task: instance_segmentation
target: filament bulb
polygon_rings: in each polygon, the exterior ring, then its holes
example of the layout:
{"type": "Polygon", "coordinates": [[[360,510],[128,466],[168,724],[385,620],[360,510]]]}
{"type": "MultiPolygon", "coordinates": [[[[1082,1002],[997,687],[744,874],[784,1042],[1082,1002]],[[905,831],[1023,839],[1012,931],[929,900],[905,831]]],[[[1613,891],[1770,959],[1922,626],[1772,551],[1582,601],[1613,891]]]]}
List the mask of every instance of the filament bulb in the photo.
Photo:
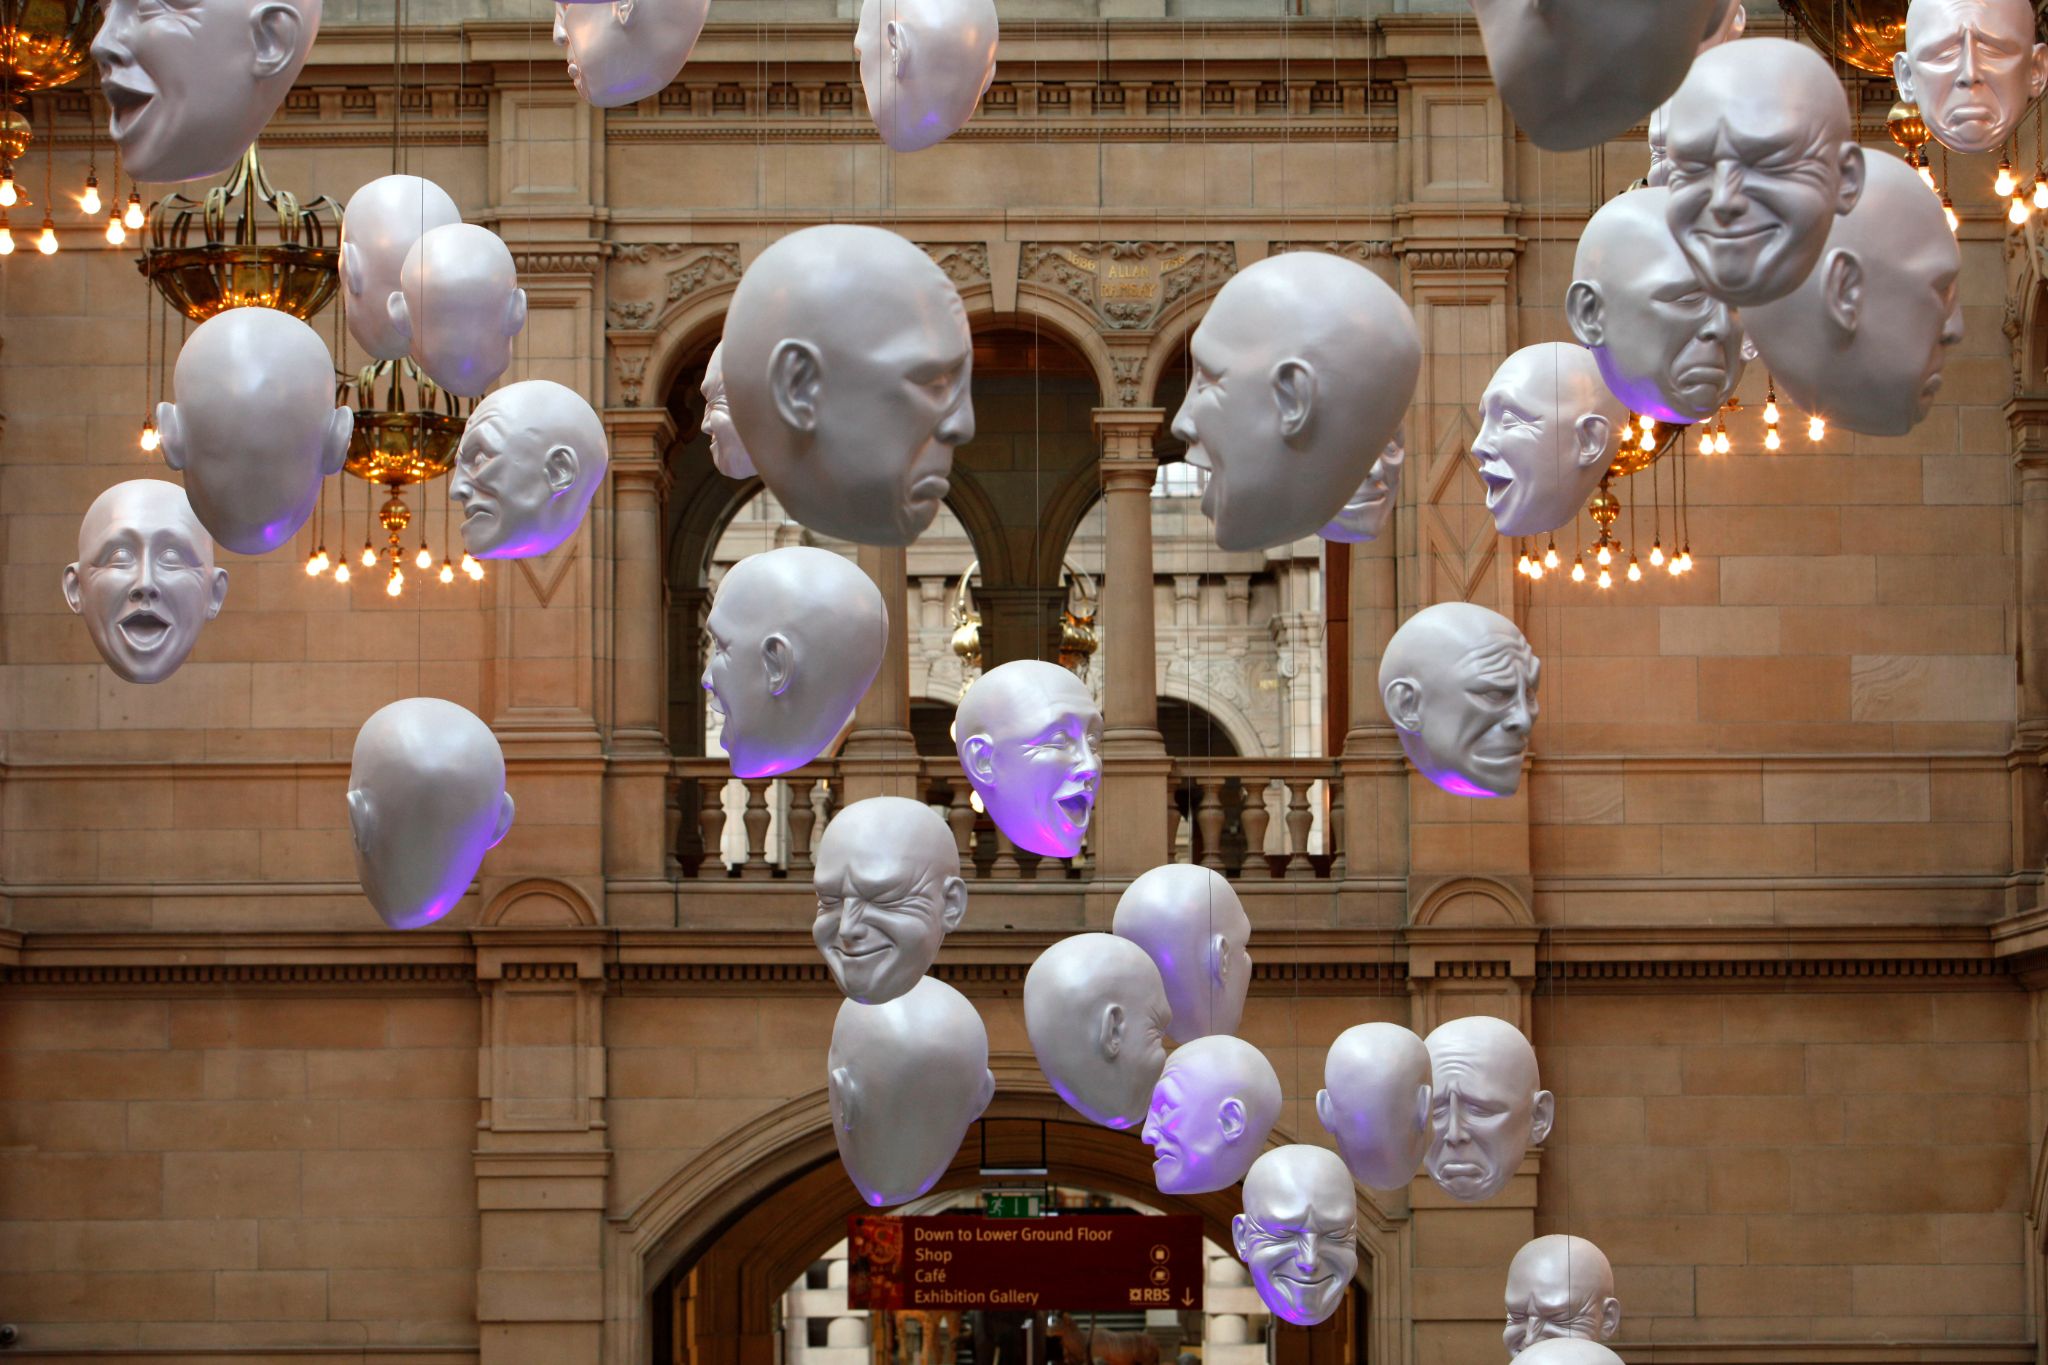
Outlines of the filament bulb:
{"type": "Polygon", "coordinates": [[[152,420],[146,420],[141,431],[139,441],[140,448],[145,452],[153,452],[158,449],[160,442],[160,436],[152,420]]]}
{"type": "Polygon", "coordinates": [[[338,563],[334,571],[334,581],[341,584],[347,584],[352,576],[350,568],[346,561],[338,563]]]}
{"type": "Polygon", "coordinates": [[[1998,166],[1994,183],[1994,193],[2000,197],[2012,196],[2017,185],[2012,168],[2008,160],[2002,156],[1998,166]]]}
{"type": "Polygon", "coordinates": [[[359,557],[361,565],[366,568],[374,567],[378,560],[377,554],[371,543],[367,539],[359,557]]]}
{"type": "Polygon", "coordinates": [[[1807,434],[1810,441],[1818,442],[1824,438],[1826,429],[1824,419],[1816,414],[1810,417],[1807,434]]]}
{"type": "Polygon", "coordinates": [[[1610,571],[1606,568],[1602,568],[1599,572],[1597,579],[1597,585],[1601,590],[1611,588],[1613,580],[1610,571]]]}
{"type": "Polygon", "coordinates": [[[1532,562],[1525,550],[1519,556],[1516,568],[1518,573],[1527,576],[1532,566],[1532,562]]]}
{"type": "Polygon", "coordinates": [[[1767,426],[1776,426],[1781,419],[1781,412],[1774,398],[1768,398],[1762,414],[1763,419],[1767,426]]]}
{"type": "Polygon", "coordinates": [[[132,191],[123,215],[123,221],[126,227],[132,230],[143,228],[145,222],[145,216],[143,207],[139,197],[139,191],[132,191]]]}
{"type": "Polygon", "coordinates": [[[439,582],[445,585],[453,582],[455,575],[454,567],[450,560],[444,556],[437,576],[439,582]]]}
{"type": "Polygon", "coordinates": [[[423,541],[415,557],[415,566],[422,570],[431,569],[433,561],[429,549],[423,541]]]}
{"type": "Polygon", "coordinates": [[[1763,443],[1766,450],[1775,452],[1781,445],[1781,440],[1778,432],[1774,426],[1766,430],[1763,443]]]}
{"type": "Polygon", "coordinates": [[[12,173],[11,162],[0,169],[0,207],[12,207],[20,202],[20,196],[12,173]]]}
{"type": "Polygon", "coordinates": [[[1668,574],[1674,578],[1681,575],[1684,571],[1678,556],[1674,555],[1669,560],[1666,566],[1668,574]]]}
{"type": "Polygon", "coordinates": [[[1581,557],[1575,556],[1571,574],[1572,582],[1583,583],[1586,577],[1586,571],[1581,557]]]}
{"type": "Polygon", "coordinates": [[[1654,451],[1657,443],[1654,430],[1646,426],[1641,432],[1638,446],[1644,451],[1654,451]]]}
{"type": "Polygon", "coordinates": [[[317,554],[310,554],[304,568],[307,577],[317,577],[321,571],[317,554]]]}
{"type": "Polygon", "coordinates": [[[1959,217],[1950,196],[1945,191],[1941,197],[1942,208],[1950,231],[1954,234],[1959,232],[1959,217]]]}
{"type": "Polygon", "coordinates": [[[1661,548],[1661,540],[1653,540],[1653,546],[1649,556],[1649,560],[1653,567],[1662,566],[1667,558],[1661,548]]]}
{"type": "Polygon", "coordinates": [[[484,576],[483,566],[466,550],[461,563],[461,571],[474,581],[481,582],[484,576]]]}
{"type": "Polygon", "coordinates": [[[1643,576],[1641,568],[1636,558],[1632,555],[1625,575],[1629,582],[1640,582],[1643,576]]]}
{"type": "Polygon", "coordinates": [[[1712,455],[1715,450],[1714,436],[1710,429],[1703,426],[1698,445],[1698,452],[1703,455],[1712,455]]]}
{"type": "Polygon", "coordinates": [[[1528,575],[1532,581],[1540,581],[1544,576],[1545,571],[1540,560],[1531,563],[1528,575]]]}
{"type": "Polygon", "coordinates": [[[2014,196],[2010,202],[2007,215],[2009,223],[2015,226],[2022,226],[2031,215],[2032,206],[2029,200],[2022,196],[2014,196]]]}
{"type": "Polygon", "coordinates": [[[1730,438],[1724,427],[1714,435],[1714,454],[1725,455],[1730,453],[1732,446],[1730,438]]]}
{"type": "Polygon", "coordinates": [[[2031,202],[2035,209],[2048,210],[2048,176],[2038,171],[2033,185],[2031,202]]]}
{"type": "Polygon", "coordinates": [[[1542,566],[1547,569],[1555,569],[1559,566],[1560,558],[1554,542],[1550,542],[1542,558],[1542,566]]]}
{"type": "Polygon", "coordinates": [[[333,562],[323,543],[318,546],[314,557],[318,572],[324,573],[331,566],[333,562]]]}
{"type": "Polygon", "coordinates": [[[103,206],[95,173],[89,172],[84,191],[79,202],[81,211],[89,216],[97,216],[103,206]]]}
{"type": "Polygon", "coordinates": [[[52,218],[46,213],[36,244],[38,251],[46,256],[55,254],[60,249],[52,218]]]}
{"type": "Polygon", "coordinates": [[[1605,542],[1597,546],[1596,559],[1599,565],[1605,566],[1611,563],[1613,558],[1610,548],[1605,542]]]}
{"type": "Polygon", "coordinates": [[[123,224],[119,215],[110,213],[108,218],[105,234],[106,239],[110,245],[119,246],[125,243],[127,231],[123,224]]]}
{"type": "Polygon", "coordinates": [[[1693,561],[1688,544],[1682,550],[1678,561],[1682,567],[1681,571],[1688,573],[1693,569],[1693,561]]]}
{"type": "Polygon", "coordinates": [[[395,598],[402,594],[405,579],[401,569],[394,565],[387,579],[386,592],[388,596],[395,598]]]}

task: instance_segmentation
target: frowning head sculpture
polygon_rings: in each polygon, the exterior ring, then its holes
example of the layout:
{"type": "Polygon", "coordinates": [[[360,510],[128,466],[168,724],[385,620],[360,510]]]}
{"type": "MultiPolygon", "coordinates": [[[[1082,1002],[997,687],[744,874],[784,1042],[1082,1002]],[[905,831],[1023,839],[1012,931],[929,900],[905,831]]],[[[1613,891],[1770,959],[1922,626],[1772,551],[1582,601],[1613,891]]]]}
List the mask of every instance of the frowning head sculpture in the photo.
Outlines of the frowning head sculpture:
{"type": "Polygon", "coordinates": [[[448,493],[463,509],[461,531],[466,550],[480,559],[512,559],[546,555],[574,535],[597,488],[602,484],[609,460],[604,427],[591,405],[573,390],[551,381],[529,379],[500,388],[479,402],[466,423],[448,493]]]}
{"type": "Polygon", "coordinates": [[[2030,105],[2048,89],[2048,46],[2038,41],[2034,7],[2025,0],[1912,0],[1907,11],[1904,48],[1894,57],[1894,75],[1900,99],[1917,104],[1929,133],[1946,147],[1966,154],[1987,153],[2002,146],[2030,105]]]}
{"type": "Polygon", "coordinates": [[[818,901],[812,936],[838,987],[850,1000],[874,1006],[904,996],[926,976],[946,936],[962,922],[969,898],[955,841],[945,822],[927,805],[904,797],[882,796],[853,802],[831,820],[817,846],[813,884],[818,901]]]}
{"type": "Polygon", "coordinates": [[[994,0],[862,0],[856,36],[856,57],[871,119],[884,142],[897,152],[915,152],[940,142],[967,123],[994,75],[998,42],[998,17],[994,0]]]}
{"type": "Polygon", "coordinates": [[[351,337],[377,360],[394,360],[408,354],[408,337],[393,326],[387,305],[390,295],[400,288],[400,274],[407,256],[424,232],[462,222],[454,200],[436,183],[416,176],[395,174],[376,178],[359,189],[348,201],[341,232],[341,283],[347,294],[346,322],[351,337]]]}
{"type": "Polygon", "coordinates": [[[828,1096],[835,1138],[844,1168],[866,1202],[874,1208],[900,1204],[926,1192],[946,1172],[969,1126],[983,1114],[994,1094],[985,1025],[969,1001],[954,988],[934,978],[923,978],[902,996],[881,1004],[843,1003],[837,1015],[828,1054],[828,1096]]]}
{"type": "Polygon", "coordinates": [[[1237,1038],[1221,1033],[1187,1042],[1170,1054],[1152,1095],[1140,1139],[1152,1149],[1155,1186],[1164,1194],[1206,1193],[1227,1188],[1241,1180],[1262,1150],[1282,1104],[1281,1084],[1269,1061],[1258,1048],[1237,1038]]]}
{"type": "Polygon", "coordinates": [[[1424,1040],[1432,1067],[1431,1140],[1424,1163],[1432,1179],[1445,1193],[1462,1202],[1477,1202],[1496,1196],[1514,1176],[1529,1146],[1541,1144],[1550,1133],[1555,1109],[1551,1092],[1540,1088],[1536,1057],[1526,1038],[1511,1024],[1491,1016],[1468,1016],[1441,1025],[1424,1040]]]}
{"type": "Polygon", "coordinates": [[[1535,696],[1541,666],[1519,629],[1505,617],[1470,602],[1435,603],[1419,611],[1396,631],[1382,659],[1379,681],[1383,703],[1410,763],[1435,785],[1451,794],[1474,797],[1511,796],[1518,790],[1530,733],[1539,710],[1535,696]]]}
{"type": "Polygon", "coordinates": [[[142,479],[115,484],[94,499],[78,529],[78,559],[63,570],[63,591],[69,609],[83,617],[89,636],[102,659],[120,678],[133,683],[156,683],[170,676],[190,654],[205,622],[219,614],[227,592],[227,571],[214,565],[213,542],[193,512],[183,488],[169,481],[142,479]]]}
{"type": "Polygon", "coordinates": [[[1372,1022],[1348,1028],[1332,1043],[1325,1062],[1325,1087],[1316,1096],[1316,1113],[1354,1177],[1372,1189],[1404,1188],[1421,1167],[1430,1139],[1431,1072],[1429,1054],[1421,1038],[1405,1027],[1385,1022],[1372,1022]]]}
{"type": "Polygon", "coordinates": [[[1511,1359],[1543,1340],[1558,1338],[1604,1341],[1613,1338],[1621,1320],[1621,1306],[1615,1296],[1613,1274],[1608,1259],[1594,1243],[1577,1236],[1551,1234],[1530,1240],[1516,1253],[1509,1266],[1505,1290],[1506,1324],[1503,1337],[1511,1359]]]}
{"type": "Polygon", "coordinates": [[[1397,501],[1405,455],[1405,436],[1398,431],[1386,444],[1368,472],[1365,480],[1334,518],[1317,533],[1327,542],[1354,544],[1374,542],[1383,535],[1397,501]]]}
{"type": "Polygon", "coordinates": [[[700,429],[709,439],[712,459],[719,473],[729,478],[742,479],[755,477],[756,468],[738,434],[732,418],[723,375],[723,340],[713,348],[699,389],[706,403],[700,429]]]}
{"type": "Polygon", "coordinates": [[[1090,1121],[1118,1130],[1142,1122],[1166,1060],[1165,1039],[1172,1017],[1157,968],[1138,946],[1108,934],[1084,933],[1066,937],[1042,951],[1027,973],[1023,997],[1027,1033],[1042,1073],[1065,1102],[1090,1121]]]}
{"type": "Polygon", "coordinates": [[[394,333],[405,338],[411,358],[438,386],[459,397],[480,397],[511,364],[511,341],[520,333],[526,320],[527,302],[510,250],[494,232],[479,226],[459,223],[428,230],[409,249],[400,272],[399,287],[386,297],[387,318],[394,333]]]}
{"type": "Polygon", "coordinates": [[[1243,1212],[1233,1219],[1232,1232],[1236,1255],[1247,1267],[1259,1296],[1274,1315],[1291,1324],[1307,1326],[1323,1322],[1335,1311],[1356,1271],[1358,1259],[1356,1191],[1349,1172],[1335,1153],[1320,1147],[1296,1143],[1266,1152],[1253,1164],[1243,1183],[1243,1212]]]}
{"type": "Polygon", "coordinates": [[[677,77],[691,54],[707,17],[710,0],[612,0],[608,3],[557,3],[552,39],[565,50],[567,70],[573,84],[586,103],[599,108],[620,107],[656,95],[677,77]]]}
{"type": "Polygon", "coordinates": [[[1489,381],[1480,402],[1481,424],[1471,452],[1486,493],[1486,506],[1502,536],[1536,536],[1571,523],[1611,466],[1618,435],[1628,422],[1628,411],[1603,382],[1596,357],[1582,346],[1550,341],[1526,347],[1509,356],[1489,381]]]}
{"type": "Polygon", "coordinates": [[[1253,964],[1247,947],[1252,926],[1237,894],[1222,875],[1198,864],[1168,864],[1140,874],[1122,894],[1113,913],[1112,933],[1141,947],[1160,971],[1174,1021],[1173,1036],[1184,1043],[1213,1034],[1234,1034],[1239,1024],[1253,964]]]}
{"type": "Polygon", "coordinates": [[[1021,849],[1049,857],[1068,858],[1079,853],[1089,824],[1101,776],[1102,715],[1087,687],[1068,670],[1039,660],[1015,660],[990,670],[972,683],[957,710],[954,729],[957,755],[966,776],[994,823],[1021,849]]]}

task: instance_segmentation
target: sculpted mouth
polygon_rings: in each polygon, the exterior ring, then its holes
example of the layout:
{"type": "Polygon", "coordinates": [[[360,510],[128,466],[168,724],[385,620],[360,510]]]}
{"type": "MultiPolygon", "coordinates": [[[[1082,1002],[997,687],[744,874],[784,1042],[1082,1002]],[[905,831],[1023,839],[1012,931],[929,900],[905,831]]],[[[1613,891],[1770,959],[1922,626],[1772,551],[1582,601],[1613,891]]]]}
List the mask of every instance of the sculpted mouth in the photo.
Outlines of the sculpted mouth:
{"type": "Polygon", "coordinates": [[[154,92],[122,82],[118,76],[110,76],[103,81],[102,88],[112,111],[112,133],[117,137],[128,131],[138,116],[154,100],[154,92]]]}
{"type": "Polygon", "coordinates": [[[1478,475],[1486,489],[1486,505],[1489,511],[1494,510],[1511,489],[1514,479],[1512,472],[1504,465],[1490,461],[1482,461],[1478,469],[1478,475]]]}
{"type": "Polygon", "coordinates": [[[936,474],[925,476],[917,480],[910,488],[910,496],[913,501],[937,501],[942,499],[950,492],[950,482],[945,476],[936,474]]]}
{"type": "Polygon", "coordinates": [[[841,945],[835,945],[835,949],[845,960],[858,960],[878,956],[886,950],[887,945],[883,944],[872,947],[856,949],[841,945]]]}
{"type": "Polygon", "coordinates": [[[152,611],[141,609],[121,619],[117,624],[117,628],[124,639],[137,650],[147,652],[159,646],[167,639],[171,629],[171,622],[152,611]]]}
{"type": "Polygon", "coordinates": [[[1713,242],[1724,243],[1737,243],[1751,240],[1769,235],[1777,231],[1776,225],[1768,224],[1762,226],[1721,229],[1703,228],[1695,229],[1698,235],[1713,242]]]}
{"type": "Polygon", "coordinates": [[[1091,817],[1093,800],[1093,794],[1084,792],[1056,798],[1056,803],[1071,824],[1077,827],[1085,826],[1091,817]]]}
{"type": "Polygon", "coordinates": [[[487,506],[474,502],[465,505],[463,516],[463,522],[465,526],[478,519],[494,516],[493,510],[487,506]]]}

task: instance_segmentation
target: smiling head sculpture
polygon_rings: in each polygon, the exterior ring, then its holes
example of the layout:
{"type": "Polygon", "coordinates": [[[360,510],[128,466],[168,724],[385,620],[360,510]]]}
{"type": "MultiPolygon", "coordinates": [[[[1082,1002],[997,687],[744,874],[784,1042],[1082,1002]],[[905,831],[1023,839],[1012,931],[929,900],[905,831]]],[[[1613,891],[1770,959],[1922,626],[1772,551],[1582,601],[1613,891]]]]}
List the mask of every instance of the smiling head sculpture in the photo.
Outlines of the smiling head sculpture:
{"type": "Polygon", "coordinates": [[[1173,1036],[1183,1043],[1214,1034],[1236,1033],[1253,965],[1247,949],[1251,926],[1238,895],[1218,872],[1196,864],[1168,864],[1140,874],[1122,894],[1113,913],[1112,933],[1141,947],[1160,971],[1174,1020],[1173,1036]]]}
{"type": "Polygon", "coordinates": [[[1903,435],[1925,418],[1942,386],[1946,358],[1963,336],[1963,317],[1959,296],[1960,252],[1937,199],[1901,159],[1872,157],[1868,184],[1856,209],[1836,222],[1820,263],[1794,295],[1750,310],[1749,319],[1759,350],[1785,393],[1795,404],[1848,430],[1874,435],[1903,435]]]}
{"type": "Polygon", "coordinates": [[[845,1171],[872,1208],[903,1203],[926,1192],[946,1171],[970,1126],[985,1112],[995,1090],[985,1025],[971,1003],[954,988],[934,978],[922,978],[902,996],[881,1004],[843,1003],[837,1015],[828,1054],[828,1096],[835,1139],[845,1171]]]}
{"type": "Polygon", "coordinates": [[[1200,501],[1220,549],[1254,551],[1313,535],[1341,512],[1399,427],[1419,376],[1421,351],[1413,316],[1399,295],[1364,266],[1326,253],[1301,250],[1265,258],[1239,271],[1219,291],[1188,345],[1193,372],[1171,432],[1187,444],[1186,461],[1210,475],[1200,501]]]}
{"type": "Polygon", "coordinates": [[[90,48],[111,111],[110,134],[130,175],[145,182],[177,182],[218,175],[233,166],[278,108],[303,67],[320,25],[321,0],[107,0],[102,25],[90,48]]]}
{"type": "Polygon", "coordinates": [[[709,0],[613,0],[609,3],[556,4],[553,41],[565,50],[568,75],[585,102],[597,108],[621,107],[654,96],[677,77],[690,56],[708,14],[709,0]]]}
{"type": "Polygon", "coordinates": [[[322,479],[342,470],[353,428],[352,410],[336,406],[333,364],[325,345],[311,326],[277,309],[250,307],[227,310],[204,321],[186,338],[174,365],[174,402],[159,403],[155,419],[166,465],[182,472],[193,510],[216,541],[239,554],[262,555],[289,541],[313,511],[322,479]]]}
{"type": "Polygon", "coordinates": [[[1261,1050],[1235,1037],[1219,1034],[1187,1042],[1170,1054],[1152,1093],[1140,1140],[1153,1149],[1155,1186],[1164,1194],[1195,1194],[1225,1189],[1241,1180],[1261,1151],[1281,1108],[1281,1082],[1261,1050]]]}
{"type": "Polygon", "coordinates": [[[1383,535],[1397,501],[1405,454],[1404,433],[1398,432],[1387,443],[1371,467],[1364,481],[1332,521],[1317,533],[1324,541],[1351,544],[1370,543],[1383,535]]]}
{"type": "Polygon", "coordinates": [[[1157,968],[1138,946],[1105,933],[1071,934],[1042,951],[1027,973],[1023,997],[1027,1033],[1042,1073],[1065,1102],[1090,1121],[1116,1130],[1142,1122],[1167,1058],[1164,1042],[1172,1017],[1157,968]]]}
{"type": "Polygon", "coordinates": [[[831,820],[817,846],[813,884],[818,901],[812,936],[838,987],[850,1000],[873,1006],[906,995],[930,970],[946,935],[961,924],[969,894],[960,873],[960,855],[949,827],[929,806],[906,798],[883,796],[853,802],[831,820]]]}
{"type": "Polygon", "coordinates": [[[862,0],[855,42],[860,76],[872,122],[886,145],[899,152],[914,152],[936,144],[966,124],[994,76],[998,43],[998,14],[993,0],[862,0]]]}
{"type": "Polygon", "coordinates": [[[959,705],[954,726],[959,764],[993,821],[1019,848],[1048,857],[1068,858],[1079,854],[1089,824],[1101,776],[1102,715],[1087,687],[1068,670],[1041,660],[1015,660],[990,670],[972,683],[959,705]]]}
{"type": "Polygon", "coordinates": [[[1358,1267],[1356,1189],[1342,1160],[1333,1151],[1298,1143],[1269,1150],[1254,1162],[1243,1183],[1243,1212],[1233,1219],[1232,1232],[1237,1257],[1248,1267],[1256,1291],[1273,1314],[1291,1324],[1309,1326],[1325,1321],[1336,1309],[1358,1267]]]}
{"type": "Polygon", "coordinates": [[[604,426],[587,401],[566,386],[544,380],[527,380],[505,386],[479,401],[466,424],[448,494],[463,507],[461,532],[466,549],[480,559],[516,559],[548,554],[576,532],[606,471],[608,458],[604,426]]]}
{"type": "Polygon", "coordinates": [[[2001,147],[2028,108],[2048,87],[2048,47],[2037,40],[2034,7],[2025,0],[1912,0],[1907,11],[1904,47],[1894,58],[1894,75],[1900,100],[1916,103],[1931,135],[1949,149],[1966,154],[1987,153],[2001,147]]]}
{"type": "Polygon", "coordinates": [[[1845,92],[1825,58],[1806,46],[1779,38],[1755,38],[1721,46],[1699,56],[1667,109],[1667,223],[1708,293],[1740,308],[1791,294],[1818,261],[1834,218],[1853,209],[1864,184],[1864,153],[1857,141],[1845,92]]]}
{"type": "Polygon", "coordinates": [[[410,356],[438,386],[459,397],[479,398],[511,364],[511,342],[523,328],[528,304],[511,253],[497,234],[479,226],[458,223],[428,230],[410,247],[400,271],[399,288],[386,297],[387,318],[394,333],[406,338],[410,356]]]}
{"type": "Polygon", "coordinates": [[[1511,796],[1518,790],[1530,732],[1539,711],[1535,696],[1541,666],[1520,631],[1509,619],[1476,604],[1453,602],[1424,607],[1396,631],[1382,659],[1379,682],[1383,703],[1409,761],[1433,784],[1454,795],[1476,797],[1511,796]]]}
{"type": "Polygon", "coordinates": [[[1566,318],[1575,338],[1591,352],[1605,386],[1625,407],[1665,422],[1688,423],[1712,417],[1734,391],[1743,373],[1741,322],[1729,305],[1707,292],[1665,221],[1670,195],[1666,189],[1646,188],[1626,192],[1602,206],[1584,228],[1574,255],[1574,279],[1566,293],[1566,318]]]}
{"type": "Polygon", "coordinates": [[[1558,1338],[1604,1341],[1613,1338],[1621,1320],[1621,1307],[1614,1293],[1613,1273],[1607,1258],[1594,1243],[1577,1236],[1551,1234],[1530,1240],[1516,1253],[1509,1267],[1505,1290],[1506,1324],[1503,1337],[1511,1359],[1543,1340],[1558,1338]]]}
{"type": "Polygon", "coordinates": [[[172,482],[144,479],[117,483],[98,496],[87,511],[78,531],[78,559],[63,571],[63,592],[69,609],[84,618],[89,637],[103,660],[120,678],[133,683],[156,683],[170,676],[190,654],[205,622],[219,615],[228,588],[226,570],[214,566],[213,542],[193,512],[184,491],[172,482]]]}
{"type": "Polygon", "coordinates": [[[1603,382],[1595,356],[1581,346],[1551,342],[1525,347],[1507,358],[1489,382],[1481,398],[1481,426],[1471,452],[1486,493],[1486,505],[1501,535],[1536,536],[1571,523],[1611,466],[1617,436],[1627,423],[1628,411],[1603,382]]]}
{"type": "Polygon", "coordinates": [[[441,699],[417,697],[388,704],[366,720],[355,741],[347,793],[347,808],[359,881],[370,903],[392,929],[415,929],[443,918],[465,894],[486,853],[504,838],[514,820],[514,801],[505,788],[505,767],[501,749],[489,727],[463,707],[441,699]]]}
{"type": "Polygon", "coordinates": [[[925,252],[895,233],[868,226],[828,224],[798,230],[774,242],[748,267],[734,295],[724,330],[723,375],[733,420],[764,482],[796,520],[819,533],[876,545],[909,545],[933,521],[948,490],[954,448],[972,440],[971,340],[964,305],[951,282],[925,252]]]}
{"type": "Polygon", "coordinates": [[[394,174],[372,180],[349,198],[341,233],[341,282],[347,293],[346,323],[351,337],[377,360],[395,360],[408,354],[408,338],[392,325],[387,305],[391,293],[399,289],[402,264],[425,231],[462,222],[459,209],[442,187],[420,177],[394,174]]]}
{"type": "Polygon", "coordinates": [[[1430,1059],[1422,1039],[1406,1028],[1383,1021],[1348,1028],[1333,1042],[1325,1061],[1325,1086],[1316,1097],[1316,1113],[1352,1174],[1370,1189],[1404,1188],[1420,1169],[1430,1140],[1429,1104],[1431,1091],[1430,1059]]]}
{"type": "Polygon", "coordinates": [[[1568,151],[1594,146],[1625,132],[1678,89],[1697,50],[1725,21],[1730,0],[1667,0],[1653,4],[1616,4],[1609,0],[1474,0],[1474,8],[1492,74],[1510,114],[1533,144],[1550,151],[1568,151]]]}
{"type": "Polygon", "coordinates": [[[1553,1125],[1554,1101],[1551,1092],[1540,1088],[1536,1057],[1525,1037],[1511,1024],[1491,1016],[1468,1016],[1441,1025],[1424,1040],[1432,1068],[1431,1140],[1424,1163],[1432,1179],[1446,1194],[1462,1202],[1478,1202],[1495,1196],[1512,1180],[1529,1146],[1542,1144],[1553,1125]]]}
{"type": "Polygon", "coordinates": [[[743,558],[720,580],[706,626],[710,649],[702,681],[712,711],[723,719],[719,739],[736,777],[771,777],[801,766],[821,754],[841,731],[879,670],[887,639],[887,610],[878,588],[857,566],[836,553],[808,546],[787,546],[743,558]]]}
{"type": "Polygon", "coordinates": [[[700,391],[706,403],[700,429],[709,439],[713,463],[719,473],[729,478],[742,479],[754,477],[757,472],[751,456],[740,439],[732,418],[723,375],[723,340],[714,347],[707,363],[700,391]]]}

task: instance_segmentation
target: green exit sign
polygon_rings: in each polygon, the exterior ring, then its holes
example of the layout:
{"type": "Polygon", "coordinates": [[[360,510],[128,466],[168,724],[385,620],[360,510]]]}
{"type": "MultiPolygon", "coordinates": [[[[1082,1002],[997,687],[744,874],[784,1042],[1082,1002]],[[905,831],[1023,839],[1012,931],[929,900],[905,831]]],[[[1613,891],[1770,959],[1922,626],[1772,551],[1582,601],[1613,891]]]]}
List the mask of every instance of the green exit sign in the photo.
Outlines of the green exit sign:
{"type": "Polygon", "coordinates": [[[1032,1191],[985,1190],[983,1195],[985,1216],[992,1218],[1033,1218],[1041,1216],[1042,1198],[1040,1193],[1032,1191]]]}

